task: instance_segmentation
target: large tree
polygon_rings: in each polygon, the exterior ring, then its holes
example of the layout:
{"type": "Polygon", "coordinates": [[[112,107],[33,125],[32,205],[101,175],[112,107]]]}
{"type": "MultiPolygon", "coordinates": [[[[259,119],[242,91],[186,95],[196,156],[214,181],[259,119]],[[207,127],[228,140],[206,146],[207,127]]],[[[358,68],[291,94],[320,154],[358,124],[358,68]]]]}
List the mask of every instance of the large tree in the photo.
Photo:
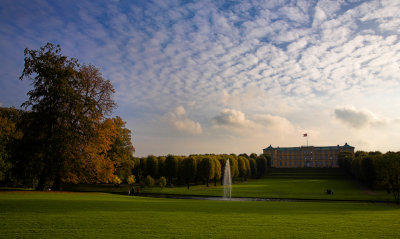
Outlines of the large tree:
{"type": "Polygon", "coordinates": [[[228,159],[230,162],[231,171],[232,183],[234,179],[239,176],[239,172],[237,156],[233,154],[231,154],[228,159]]]}
{"type": "Polygon", "coordinates": [[[201,159],[198,166],[198,172],[200,177],[205,183],[208,188],[209,186],[209,180],[213,179],[215,175],[215,162],[212,156],[211,155],[207,155],[202,158],[201,159]]]}
{"type": "Polygon", "coordinates": [[[345,175],[351,176],[352,174],[352,162],[354,159],[354,155],[350,152],[340,152],[338,155],[338,161],[340,169],[342,170],[345,175]]]}
{"type": "Polygon", "coordinates": [[[68,160],[64,168],[63,182],[72,183],[112,183],[116,176],[125,182],[131,174],[135,165],[133,157],[133,147],[130,140],[130,131],[124,128],[124,122],[118,117],[115,118],[107,118],[101,123],[97,125],[91,138],[86,144],[80,144],[73,157],[75,160],[68,160]]]}
{"type": "Polygon", "coordinates": [[[112,118],[114,126],[115,131],[115,136],[112,141],[111,148],[107,153],[107,155],[112,161],[116,162],[116,173],[124,182],[131,175],[134,168],[134,164],[133,153],[136,151],[132,144],[131,139],[131,131],[125,127],[125,122],[119,116],[112,118]]]}
{"type": "Polygon", "coordinates": [[[197,172],[197,158],[194,156],[190,156],[182,160],[181,167],[179,167],[179,171],[182,178],[185,182],[188,190],[190,187],[190,183],[195,179],[197,172]]]}
{"type": "Polygon", "coordinates": [[[147,175],[149,175],[153,177],[154,178],[158,178],[159,172],[159,162],[158,158],[153,155],[149,155],[147,158],[147,175]]]}
{"type": "Polygon", "coordinates": [[[168,180],[170,184],[172,184],[172,180],[177,176],[179,164],[179,160],[177,156],[172,155],[168,155],[166,158],[165,165],[165,173],[168,180]]]}
{"type": "Polygon", "coordinates": [[[71,156],[75,160],[67,160],[64,162],[63,169],[62,182],[71,183],[110,183],[114,182],[115,177],[114,173],[117,162],[108,157],[108,152],[111,150],[113,141],[117,136],[116,126],[111,119],[106,119],[105,121],[97,125],[90,140],[87,143],[76,146],[78,147],[71,156]]]}
{"type": "Polygon", "coordinates": [[[35,131],[37,147],[31,156],[33,160],[39,164],[38,169],[39,189],[43,189],[46,184],[52,185],[55,190],[60,189],[62,177],[66,174],[65,167],[69,160],[74,160],[79,145],[85,144],[91,139],[97,124],[99,124],[105,115],[109,114],[115,106],[112,96],[114,92],[113,86],[108,80],[104,80],[97,68],[92,66],[81,66],[76,59],[62,55],[60,46],[49,43],[37,50],[25,49],[25,64],[20,80],[27,78],[32,81],[33,89],[28,92],[29,100],[22,104],[26,107],[30,107],[31,112],[32,127],[35,131]]]}
{"type": "Polygon", "coordinates": [[[214,186],[217,186],[217,180],[221,180],[222,174],[222,167],[220,161],[218,160],[215,157],[213,158],[215,166],[214,183],[214,186]]]}
{"type": "Polygon", "coordinates": [[[15,160],[15,155],[18,150],[17,146],[19,142],[18,142],[22,137],[22,131],[18,128],[18,124],[20,124],[21,119],[24,112],[13,108],[8,108],[0,107],[0,182],[10,183],[12,169],[14,166],[12,161],[15,160]]]}
{"type": "Polygon", "coordinates": [[[400,152],[394,153],[396,152],[386,152],[382,157],[379,163],[379,177],[382,185],[384,185],[387,189],[389,193],[390,191],[393,195],[396,203],[399,204],[400,202],[400,152]]]}
{"type": "Polygon", "coordinates": [[[249,160],[250,168],[251,172],[251,176],[254,178],[258,177],[257,166],[256,159],[258,156],[256,155],[254,159],[254,157],[250,157],[249,160]]]}
{"type": "Polygon", "coordinates": [[[248,171],[247,168],[246,161],[245,163],[246,158],[243,156],[239,156],[237,160],[238,164],[239,175],[237,176],[241,177],[241,181],[245,181],[244,180],[247,176],[248,171]]]}

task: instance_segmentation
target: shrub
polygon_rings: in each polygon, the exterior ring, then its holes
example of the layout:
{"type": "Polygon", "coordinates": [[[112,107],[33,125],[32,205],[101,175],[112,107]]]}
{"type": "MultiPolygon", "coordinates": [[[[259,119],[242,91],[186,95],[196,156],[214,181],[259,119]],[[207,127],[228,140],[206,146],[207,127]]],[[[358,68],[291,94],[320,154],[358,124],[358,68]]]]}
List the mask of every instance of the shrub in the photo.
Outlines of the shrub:
{"type": "Polygon", "coordinates": [[[115,186],[119,186],[121,183],[122,182],[120,178],[116,175],[115,175],[112,181],[112,182],[114,185],[115,186]]]}
{"type": "Polygon", "coordinates": [[[161,189],[162,189],[166,186],[167,182],[165,177],[163,176],[161,177],[160,177],[158,181],[158,185],[160,188],[161,189]]]}
{"type": "Polygon", "coordinates": [[[132,186],[136,181],[136,180],[134,175],[130,175],[127,180],[127,183],[132,186]]]}
{"type": "Polygon", "coordinates": [[[145,186],[149,187],[153,187],[154,185],[154,180],[149,174],[145,179],[145,186]]]}

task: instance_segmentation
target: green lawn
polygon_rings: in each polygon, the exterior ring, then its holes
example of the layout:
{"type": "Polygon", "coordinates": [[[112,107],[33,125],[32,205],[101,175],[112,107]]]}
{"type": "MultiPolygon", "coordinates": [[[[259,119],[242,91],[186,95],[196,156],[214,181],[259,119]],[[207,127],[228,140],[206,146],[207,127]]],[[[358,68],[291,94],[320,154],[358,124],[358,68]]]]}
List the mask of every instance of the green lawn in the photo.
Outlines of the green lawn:
{"type": "Polygon", "coordinates": [[[21,192],[0,192],[0,238],[182,238],[362,238],[400,238],[400,207],[394,204],[374,203],[322,202],[252,202],[169,199],[134,197],[105,193],[72,193],[20,191],[21,192]]]}
{"type": "MultiPolygon", "coordinates": [[[[242,182],[236,178],[236,182],[232,187],[232,197],[279,198],[300,199],[348,200],[383,201],[393,201],[393,196],[385,191],[379,190],[367,190],[363,187],[355,182],[344,177],[339,170],[335,169],[272,169],[270,174],[266,177],[261,179],[253,179],[242,182]],[[335,194],[331,195],[325,194],[325,189],[333,189],[335,194]]],[[[172,194],[187,195],[210,196],[223,196],[223,188],[218,182],[216,187],[211,182],[209,187],[202,185],[191,186],[189,190],[184,186],[169,187],[161,189],[157,187],[141,189],[143,193],[172,194]]],[[[112,185],[66,185],[64,189],[68,191],[95,192],[109,192],[126,194],[128,190],[127,185],[121,185],[119,188],[112,185]]]]}
{"type": "MultiPolygon", "coordinates": [[[[317,179],[305,178],[301,179],[295,178],[278,178],[273,177],[255,180],[249,180],[245,182],[239,182],[234,184],[232,188],[232,197],[249,197],[272,198],[312,199],[359,200],[388,201],[392,201],[394,197],[390,194],[388,194],[384,191],[373,191],[360,189],[359,185],[350,180],[337,178],[321,178],[317,179]],[[334,189],[334,195],[328,195],[324,193],[326,189],[334,189]]],[[[177,194],[219,196],[223,195],[223,188],[218,183],[216,187],[211,184],[208,188],[204,185],[191,186],[189,190],[185,187],[166,188],[162,189],[156,187],[152,188],[146,188],[141,192],[152,193],[177,194]]]]}
{"type": "MultiPolygon", "coordinates": [[[[354,181],[343,176],[340,170],[325,168],[319,169],[305,168],[299,169],[271,169],[270,173],[267,177],[260,179],[252,179],[242,182],[237,178],[232,187],[232,197],[266,198],[306,199],[338,200],[355,200],[389,202],[394,200],[392,195],[382,190],[369,190],[354,181]],[[334,195],[326,195],[325,189],[334,189],[334,195]]],[[[216,196],[218,197],[223,195],[223,188],[218,181],[216,187],[212,181],[209,187],[202,185],[191,186],[189,191],[185,185],[177,186],[172,188],[168,187],[161,189],[157,187],[142,189],[141,193],[170,194],[204,196],[216,196]]],[[[121,185],[117,188],[112,185],[65,185],[64,190],[68,191],[91,192],[110,192],[114,193],[127,194],[128,189],[128,185],[121,185]]],[[[136,188],[140,187],[137,184],[136,188]]]]}

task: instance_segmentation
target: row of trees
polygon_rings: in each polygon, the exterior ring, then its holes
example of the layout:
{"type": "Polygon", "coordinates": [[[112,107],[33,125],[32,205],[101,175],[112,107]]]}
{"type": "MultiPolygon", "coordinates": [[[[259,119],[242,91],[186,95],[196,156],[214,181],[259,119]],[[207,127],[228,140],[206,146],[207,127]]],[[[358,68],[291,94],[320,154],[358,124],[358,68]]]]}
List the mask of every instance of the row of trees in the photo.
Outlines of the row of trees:
{"type": "Polygon", "coordinates": [[[384,154],[380,152],[369,152],[359,151],[353,154],[346,152],[340,153],[338,159],[340,167],[345,174],[357,180],[372,189],[377,188],[384,188],[390,193],[392,193],[397,203],[400,203],[400,152],[388,152],[384,154]]]}
{"type": "Polygon", "coordinates": [[[116,106],[112,97],[115,91],[111,83],[103,78],[98,68],[88,65],[80,65],[76,59],[63,56],[60,47],[49,43],[37,50],[25,49],[25,64],[20,80],[29,79],[34,87],[27,94],[29,99],[21,105],[27,110],[18,110],[11,108],[1,108],[0,113],[0,183],[7,185],[17,185],[34,186],[41,190],[50,185],[53,190],[59,190],[62,183],[76,183],[80,182],[89,183],[112,182],[120,177],[127,178],[134,166],[133,157],[134,148],[131,143],[131,134],[120,117],[107,118],[116,106]]]}
{"type": "MultiPolygon", "coordinates": [[[[137,182],[144,183],[148,176],[158,179],[163,177],[167,179],[169,184],[185,184],[189,188],[191,184],[204,183],[207,187],[211,181],[215,185],[223,179],[224,168],[227,160],[230,161],[232,179],[246,180],[250,178],[259,178],[265,175],[269,164],[268,156],[252,154],[250,156],[243,154],[238,156],[234,154],[177,156],[173,155],[163,156],[133,157],[134,148],[131,143],[131,132],[125,128],[125,124],[119,116],[114,118],[106,118],[96,124],[89,139],[69,153],[69,158],[65,159],[60,167],[60,183],[113,183],[118,184],[122,182],[128,183],[130,178],[137,182]]],[[[0,107],[0,182],[4,185],[15,185],[36,187],[40,189],[39,182],[42,175],[47,176],[43,184],[53,186],[56,179],[50,177],[57,174],[57,165],[52,165],[43,159],[45,145],[41,145],[38,136],[39,129],[31,128],[33,111],[26,111],[10,108],[0,107]]],[[[58,156],[51,162],[58,163],[58,156]]]]}
{"type": "Polygon", "coordinates": [[[222,182],[225,165],[228,159],[230,162],[231,175],[233,179],[247,180],[247,178],[259,178],[266,174],[269,161],[267,157],[268,156],[252,154],[250,156],[230,154],[214,155],[210,154],[206,155],[174,156],[175,155],[162,156],[158,157],[151,155],[147,157],[135,158],[134,168],[133,172],[139,183],[144,177],[149,176],[156,178],[165,177],[169,184],[177,183],[180,184],[186,184],[188,189],[191,184],[204,183],[208,188],[210,181],[217,185],[217,182],[222,182]]]}

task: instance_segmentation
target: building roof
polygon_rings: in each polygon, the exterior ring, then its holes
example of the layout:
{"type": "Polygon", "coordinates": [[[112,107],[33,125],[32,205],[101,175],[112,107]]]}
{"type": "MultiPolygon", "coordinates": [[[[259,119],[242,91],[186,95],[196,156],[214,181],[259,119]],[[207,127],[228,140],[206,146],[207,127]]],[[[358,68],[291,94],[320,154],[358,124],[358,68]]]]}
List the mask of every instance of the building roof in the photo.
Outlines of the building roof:
{"type": "Polygon", "coordinates": [[[335,150],[343,148],[353,148],[355,147],[348,145],[346,142],[345,145],[341,146],[340,145],[334,146],[310,146],[292,147],[279,147],[279,146],[275,148],[270,145],[270,146],[264,149],[265,150],[269,150],[286,151],[294,151],[298,150],[299,151],[303,149],[301,148],[312,148],[315,150],[335,150]]]}

